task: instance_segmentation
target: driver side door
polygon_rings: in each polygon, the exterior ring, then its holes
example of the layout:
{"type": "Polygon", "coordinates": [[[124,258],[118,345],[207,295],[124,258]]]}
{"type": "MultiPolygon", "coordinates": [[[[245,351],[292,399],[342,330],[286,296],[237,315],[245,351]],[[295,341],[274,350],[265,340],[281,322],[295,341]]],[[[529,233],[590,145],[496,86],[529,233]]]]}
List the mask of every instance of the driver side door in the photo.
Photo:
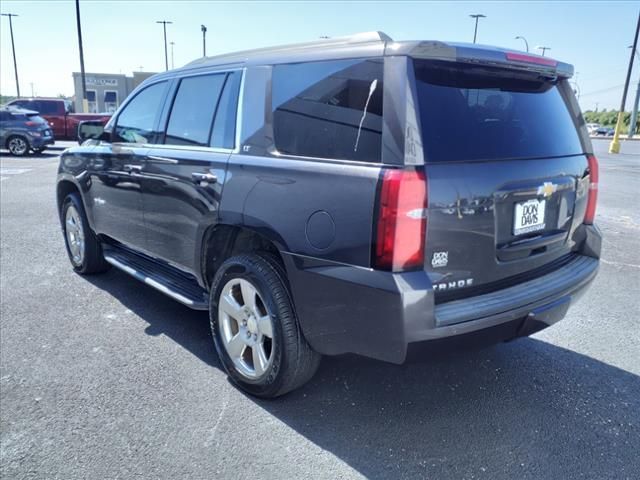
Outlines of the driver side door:
{"type": "Polygon", "coordinates": [[[141,171],[145,164],[147,153],[158,137],[158,122],[166,97],[169,82],[163,81],[148,86],[140,90],[126,103],[118,114],[111,133],[111,142],[102,141],[93,149],[89,172],[91,178],[90,199],[96,233],[107,236],[133,249],[141,251],[146,251],[146,237],[141,196],[141,171]]]}

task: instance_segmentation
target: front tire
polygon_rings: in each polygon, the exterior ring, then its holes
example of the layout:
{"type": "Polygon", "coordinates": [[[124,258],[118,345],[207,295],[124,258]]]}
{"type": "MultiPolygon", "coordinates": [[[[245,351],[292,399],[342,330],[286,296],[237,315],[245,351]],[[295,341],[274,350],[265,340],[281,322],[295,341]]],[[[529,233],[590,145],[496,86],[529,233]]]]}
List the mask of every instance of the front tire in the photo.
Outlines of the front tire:
{"type": "Polygon", "coordinates": [[[9,151],[11,155],[18,156],[23,156],[27,154],[30,148],[28,140],[24,137],[17,135],[15,135],[8,138],[6,146],[9,151]]]}
{"type": "Polygon", "coordinates": [[[62,203],[61,214],[62,226],[67,252],[74,271],[81,274],[87,274],[100,273],[108,270],[110,265],[105,260],[103,254],[101,245],[95,234],[90,228],[80,196],[76,193],[70,193],[62,203]]]}
{"type": "Polygon", "coordinates": [[[285,272],[276,260],[266,255],[249,254],[230,258],[223,263],[214,277],[210,295],[210,317],[213,339],[221,362],[231,381],[244,391],[261,398],[273,398],[289,392],[303,385],[315,374],[320,362],[320,355],[312,350],[304,338],[296,316],[286,282],[285,272]]]}

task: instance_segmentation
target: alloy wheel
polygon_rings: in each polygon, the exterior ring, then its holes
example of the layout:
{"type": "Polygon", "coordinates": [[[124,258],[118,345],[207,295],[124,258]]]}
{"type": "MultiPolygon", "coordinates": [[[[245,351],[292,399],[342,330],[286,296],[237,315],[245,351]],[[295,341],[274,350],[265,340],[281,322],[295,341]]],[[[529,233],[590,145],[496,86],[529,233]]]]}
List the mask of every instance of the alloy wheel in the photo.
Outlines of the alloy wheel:
{"type": "Polygon", "coordinates": [[[10,152],[15,155],[24,155],[28,149],[28,145],[26,141],[20,137],[15,137],[10,140],[8,146],[10,152]]]}
{"type": "Polygon", "coordinates": [[[250,380],[257,380],[265,374],[273,362],[274,353],[273,322],[265,303],[254,285],[246,279],[234,278],[225,285],[221,292],[218,304],[218,317],[222,342],[226,351],[239,373],[250,380]]]}
{"type": "Polygon", "coordinates": [[[70,205],[66,210],[65,221],[65,228],[67,240],[73,263],[77,266],[81,266],[84,259],[85,247],[85,236],[82,223],[79,212],[74,205],[70,205]]]}

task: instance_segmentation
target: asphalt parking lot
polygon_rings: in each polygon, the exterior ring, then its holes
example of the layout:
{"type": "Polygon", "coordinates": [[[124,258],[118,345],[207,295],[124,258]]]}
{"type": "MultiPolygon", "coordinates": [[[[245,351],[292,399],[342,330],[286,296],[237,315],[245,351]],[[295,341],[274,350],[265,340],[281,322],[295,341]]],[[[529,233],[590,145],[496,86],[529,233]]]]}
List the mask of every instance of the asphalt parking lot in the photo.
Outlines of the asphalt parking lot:
{"type": "Polygon", "coordinates": [[[607,140],[595,140],[601,168],[600,198],[597,221],[606,236],[600,272],[592,288],[563,322],[530,338],[479,350],[439,354],[418,363],[396,366],[351,356],[324,359],[317,376],[304,388],[275,401],[260,401],[244,395],[229,384],[213,349],[206,313],[192,311],[118,271],[86,278],[71,272],[58,226],[54,195],[57,160],[55,153],[20,159],[0,156],[0,475],[4,478],[191,478],[365,478],[382,479],[419,478],[449,479],[640,478],[640,214],[637,207],[640,188],[640,142],[626,142],[620,156],[606,154],[607,140]]]}

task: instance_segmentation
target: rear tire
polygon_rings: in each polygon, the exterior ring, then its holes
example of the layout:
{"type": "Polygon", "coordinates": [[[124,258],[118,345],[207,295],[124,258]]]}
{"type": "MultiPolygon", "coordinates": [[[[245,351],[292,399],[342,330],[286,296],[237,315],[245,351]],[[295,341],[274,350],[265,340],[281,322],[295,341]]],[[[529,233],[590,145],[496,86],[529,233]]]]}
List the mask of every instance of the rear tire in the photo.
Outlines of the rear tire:
{"type": "Polygon", "coordinates": [[[20,157],[26,155],[29,151],[30,148],[28,140],[24,137],[19,135],[13,135],[8,138],[6,145],[6,147],[9,151],[11,155],[18,156],[20,157]]]}
{"type": "Polygon", "coordinates": [[[303,335],[296,316],[288,289],[284,270],[276,260],[268,255],[249,254],[231,257],[221,265],[213,280],[210,296],[210,317],[213,339],[221,362],[231,381],[249,394],[264,398],[273,398],[287,393],[301,386],[311,379],[317,370],[321,356],[312,350],[303,335]]]}
{"type": "Polygon", "coordinates": [[[103,254],[101,245],[95,234],[91,229],[88,222],[82,201],[78,193],[70,193],[63,202],[61,210],[61,217],[63,233],[66,247],[69,258],[74,270],[78,273],[83,274],[101,273],[109,269],[110,264],[105,261],[103,254]]]}

